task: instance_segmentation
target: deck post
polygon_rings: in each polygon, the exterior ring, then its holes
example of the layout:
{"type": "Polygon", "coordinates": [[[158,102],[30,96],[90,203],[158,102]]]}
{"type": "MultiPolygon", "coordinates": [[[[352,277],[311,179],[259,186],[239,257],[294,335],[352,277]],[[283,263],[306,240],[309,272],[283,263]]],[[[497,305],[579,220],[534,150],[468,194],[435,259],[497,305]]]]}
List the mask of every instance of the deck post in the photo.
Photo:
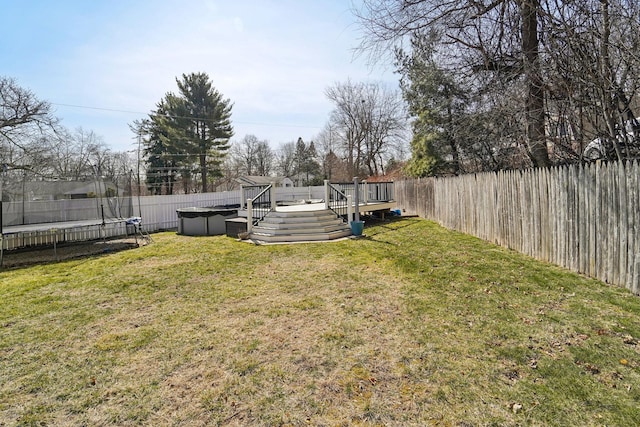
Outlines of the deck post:
{"type": "Polygon", "coordinates": [[[247,233],[251,233],[252,232],[253,218],[253,212],[252,199],[246,199],[247,215],[247,233]]]}
{"type": "Polygon", "coordinates": [[[274,212],[276,209],[276,186],[275,182],[271,182],[270,184],[271,186],[270,190],[271,208],[274,212]]]}
{"type": "Polygon", "coordinates": [[[325,209],[330,209],[330,199],[329,180],[324,179],[324,199],[325,209]]]}
{"type": "Polygon", "coordinates": [[[353,206],[352,197],[351,195],[347,195],[347,217],[348,223],[350,226],[353,219],[353,206]]]}
{"type": "Polygon", "coordinates": [[[360,200],[359,193],[359,179],[358,177],[354,177],[354,195],[355,217],[355,221],[360,221],[360,217],[359,204],[360,200]]]}
{"type": "Polygon", "coordinates": [[[369,194],[368,188],[368,184],[366,180],[365,180],[362,182],[363,186],[363,192],[364,194],[360,197],[362,198],[365,205],[369,204],[368,203],[368,192],[369,194]]]}
{"type": "Polygon", "coordinates": [[[246,208],[246,204],[245,199],[246,201],[245,194],[245,189],[243,184],[241,184],[240,187],[241,194],[240,198],[241,204],[240,208],[242,209],[246,208]]]}

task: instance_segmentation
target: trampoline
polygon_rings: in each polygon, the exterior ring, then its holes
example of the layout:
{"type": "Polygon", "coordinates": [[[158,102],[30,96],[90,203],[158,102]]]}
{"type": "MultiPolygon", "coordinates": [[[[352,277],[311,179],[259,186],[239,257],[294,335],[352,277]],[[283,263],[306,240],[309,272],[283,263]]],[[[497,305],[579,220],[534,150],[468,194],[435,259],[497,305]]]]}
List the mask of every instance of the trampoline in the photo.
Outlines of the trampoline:
{"type": "Polygon", "coordinates": [[[139,219],[135,224],[130,219],[118,218],[81,220],[74,221],[43,223],[18,225],[2,227],[0,231],[0,267],[2,264],[5,250],[11,250],[23,248],[42,246],[53,246],[55,252],[58,244],[67,243],[73,243],[129,235],[127,227],[134,227],[133,233],[138,233],[140,229],[139,219]]]}
{"type": "Polygon", "coordinates": [[[128,220],[124,219],[105,219],[104,221],[101,219],[95,219],[91,220],[85,220],[31,224],[8,226],[4,226],[1,233],[5,236],[13,234],[39,232],[54,230],[66,230],[87,227],[95,227],[105,225],[124,223],[128,220]]]}

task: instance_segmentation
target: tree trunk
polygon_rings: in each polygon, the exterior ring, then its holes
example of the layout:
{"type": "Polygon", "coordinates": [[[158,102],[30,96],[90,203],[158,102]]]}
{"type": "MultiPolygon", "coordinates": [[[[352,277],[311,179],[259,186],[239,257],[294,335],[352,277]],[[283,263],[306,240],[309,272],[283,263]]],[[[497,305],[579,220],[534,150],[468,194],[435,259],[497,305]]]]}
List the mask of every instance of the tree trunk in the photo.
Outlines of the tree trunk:
{"type": "Polygon", "coordinates": [[[520,10],[522,18],[521,31],[525,75],[527,79],[528,91],[525,108],[527,132],[526,131],[529,153],[536,167],[546,167],[550,165],[545,135],[544,91],[539,58],[539,43],[537,30],[538,22],[538,11],[540,7],[539,0],[520,0],[520,10]]]}
{"type": "Polygon", "coordinates": [[[199,148],[199,160],[202,179],[202,193],[206,193],[208,185],[207,150],[207,127],[204,121],[198,121],[196,125],[197,129],[196,137],[200,139],[199,148]]]}
{"type": "MultiPolygon", "coordinates": [[[[453,138],[454,133],[453,129],[454,123],[454,118],[450,102],[447,106],[447,126],[445,130],[445,137],[450,147],[452,156],[452,160],[451,164],[455,175],[459,175],[461,171],[460,159],[456,142],[454,136],[453,138]]],[[[452,99],[448,89],[446,95],[448,99],[452,99]]]]}
{"type": "Polygon", "coordinates": [[[200,163],[200,167],[202,178],[202,193],[206,193],[207,191],[208,181],[207,177],[208,173],[207,167],[206,154],[200,154],[199,157],[200,163]]]}

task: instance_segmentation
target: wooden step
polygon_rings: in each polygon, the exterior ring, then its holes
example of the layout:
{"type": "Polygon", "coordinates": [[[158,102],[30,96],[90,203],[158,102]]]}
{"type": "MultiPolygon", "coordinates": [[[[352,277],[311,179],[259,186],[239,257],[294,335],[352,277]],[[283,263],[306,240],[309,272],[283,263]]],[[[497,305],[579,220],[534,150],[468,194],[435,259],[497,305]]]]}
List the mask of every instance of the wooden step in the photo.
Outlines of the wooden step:
{"type": "Polygon", "coordinates": [[[326,217],[331,216],[335,217],[335,213],[330,210],[317,210],[315,211],[284,211],[286,212],[278,211],[271,211],[267,215],[273,218],[307,218],[326,217]]]}
{"type": "Polygon", "coordinates": [[[303,227],[299,226],[289,227],[288,226],[282,227],[269,227],[262,224],[255,226],[254,225],[252,233],[257,233],[277,235],[296,235],[303,234],[326,233],[349,229],[349,227],[342,223],[325,226],[321,226],[314,224],[303,224],[303,227]]]}
{"type": "Polygon", "coordinates": [[[280,223],[295,223],[316,222],[329,221],[334,220],[337,218],[335,214],[330,215],[325,215],[317,217],[309,218],[311,217],[284,217],[266,216],[262,221],[275,224],[280,223]]]}
{"type": "Polygon", "coordinates": [[[352,234],[349,226],[331,210],[322,209],[313,211],[272,211],[253,228],[249,238],[255,241],[268,243],[285,242],[320,241],[332,240],[348,236],[352,234]]]}
{"type": "Polygon", "coordinates": [[[269,243],[301,242],[328,241],[350,236],[352,234],[350,229],[337,231],[327,233],[314,233],[308,234],[286,235],[277,235],[258,233],[253,233],[252,231],[250,238],[258,243],[262,242],[269,243]]]}

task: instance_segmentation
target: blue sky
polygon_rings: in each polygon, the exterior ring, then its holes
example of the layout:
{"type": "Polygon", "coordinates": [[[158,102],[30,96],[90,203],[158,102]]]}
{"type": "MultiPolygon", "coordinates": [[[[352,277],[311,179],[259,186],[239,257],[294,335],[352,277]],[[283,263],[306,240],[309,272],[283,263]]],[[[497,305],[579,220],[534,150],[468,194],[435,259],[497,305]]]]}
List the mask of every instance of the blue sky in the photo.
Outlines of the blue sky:
{"type": "Polygon", "coordinates": [[[114,151],[132,150],[135,139],[127,124],[146,116],[167,91],[176,91],[175,78],[185,73],[204,71],[208,74],[217,90],[234,103],[232,118],[236,141],[249,133],[270,141],[273,147],[302,137],[308,142],[319,132],[328,119],[332,106],[323,91],[337,82],[378,82],[397,88],[397,77],[388,66],[368,66],[364,57],[354,57],[353,48],[357,47],[359,34],[348,0],[92,0],[39,0],[0,0],[4,17],[0,32],[1,74],[16,79],[18,84],[34,92],[39,98],[50,102],[63,125],[70,129],[78,127],[95,131],[114,151]]]}

